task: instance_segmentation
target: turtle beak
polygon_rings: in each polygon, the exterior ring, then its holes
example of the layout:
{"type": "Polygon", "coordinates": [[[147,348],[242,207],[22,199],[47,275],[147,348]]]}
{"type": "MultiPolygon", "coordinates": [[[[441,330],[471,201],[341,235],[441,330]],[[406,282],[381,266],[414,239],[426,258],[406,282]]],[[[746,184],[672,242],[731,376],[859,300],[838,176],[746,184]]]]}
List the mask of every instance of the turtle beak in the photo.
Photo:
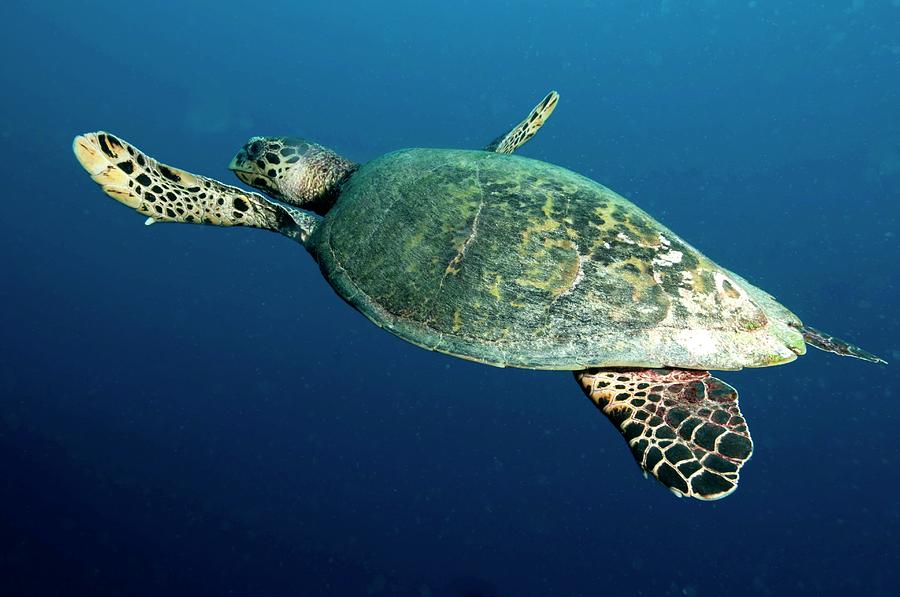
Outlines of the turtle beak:
{"type": "Polygon", "coordinates": [[[228,165],[228,169],[235,172],[244,172],[248,171],[242,166],[246,161],[247,156],[243,150],[238,152],[228,165]]]}
{"type": "Polygon", "coordinates": [[[228,169],[234,172],[238,179],[249,185],[254,186],[251,182],[253,175],[253,171],[246,166],[247,162],[247,154],[242,150],[232,159],[228,165],[228,169]]]}

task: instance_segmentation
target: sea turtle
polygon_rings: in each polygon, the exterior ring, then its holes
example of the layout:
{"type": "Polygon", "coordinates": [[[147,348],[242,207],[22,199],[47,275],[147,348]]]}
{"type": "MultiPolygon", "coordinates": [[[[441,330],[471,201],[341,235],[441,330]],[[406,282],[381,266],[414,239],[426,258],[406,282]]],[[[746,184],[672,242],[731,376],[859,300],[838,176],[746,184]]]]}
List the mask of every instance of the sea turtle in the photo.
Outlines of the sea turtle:
{"type": "Polygon", "coordinates": [[[250,226],[278,232],[302,244],[317,261],[325,277],[341,297],[377,325],[418,346],[490,365],[572,371],[585,394],[619,427],[640,467],[679,495],[715,500],[732,492],[753,446],[734,388],[706,372],[783,364],[805,353],[805,345],[874,362],[884,361],[854,346],[806,326],[774,298],[716,264],[620,195],[589,179],[558,166],[510,154],[534,134],[557,105],[558,95],[551,91],[521,123],[481,150],[416,148],[394,151],[360,166],[313,142],[288,137],[252,137],[228,166],[243,182],[268,194],[269,198],[157,162],[123,140],[102,131],[77,136],[72,144],[78,160],[107,194],[150,218],[146,221],[250,226]]]}

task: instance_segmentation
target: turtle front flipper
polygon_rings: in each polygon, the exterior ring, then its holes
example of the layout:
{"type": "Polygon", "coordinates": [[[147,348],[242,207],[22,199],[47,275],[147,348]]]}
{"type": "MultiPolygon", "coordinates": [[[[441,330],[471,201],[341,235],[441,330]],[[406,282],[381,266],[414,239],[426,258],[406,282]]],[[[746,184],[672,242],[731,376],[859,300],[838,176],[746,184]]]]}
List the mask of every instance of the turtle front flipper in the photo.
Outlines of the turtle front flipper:
{"type": "Polygon", "coordinates": [[[870,362],[882,364],[887,364],[885,360],[858,347],[838,338],[808,326],[803,326],[800,330],[806,343],[818,349],[840,355],[845,356],[850,356],[870,362]]]}
{"type": "Polygon", "coordinates": [[[557,105],[560,95],[555,91],[550,91],[532,110],[524,120],[486,146],[485,151],[508,154],[512,153],[527,142],[547,120],[557,105]]]}
{"type": "Polygon", "coordinates": [[[94,132],[74,137],[73,150],[79,162],[106,194],[127,206],[150,218],[145,223],[164,222],[177,222],[207,224],[221,226],[249,226],[275,231],[305,242],[319,218],[297,209],[289,209],[262,196],[160,163],[126,142],[108,133],[94,132]]]}
{"type": "Polygon", "coordinates": [[[738,407],[738,396],[735,389],[703,370],[607,368],[578,371],[574,375],[585,393],[610,420],[620,428],[640,468],[654,476],[676,494],[706,500],[714,500],[727,496],[737,488],[740,467],[751,457],[753,446],[746,423],[738,407]]]}

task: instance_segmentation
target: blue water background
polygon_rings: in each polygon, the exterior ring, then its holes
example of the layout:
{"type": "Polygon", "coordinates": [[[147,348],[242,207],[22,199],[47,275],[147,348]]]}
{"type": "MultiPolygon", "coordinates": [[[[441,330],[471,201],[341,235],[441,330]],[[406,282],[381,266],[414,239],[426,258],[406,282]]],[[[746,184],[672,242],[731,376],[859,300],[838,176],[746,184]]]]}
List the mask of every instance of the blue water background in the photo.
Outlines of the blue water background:
{"type": "Polygon", "coordinates": [[[900,2],[896,0],[777,1],[379,2],[81,2],[12,4],[0,26],[0,168],[3,172],[0,304],[0,594],[118,595],[220,594],[249,595],[894,595],[900,585],[900,389],[898,202],[900,198],[900,2]],[[142,226],[143,218],[103,196],[73,159],[69,146],[76,132],[107,129],[168,163],[233,183],[225,165],[239,146],[253,134],[290,134],[312,138],[359,162],[406,146],[481,147],[521,117],[551,88],[563,96],[549,124],[520,152],[591,176],[630,198],[717,261],[773,293],[807,322],[857,342],[895,364],[878,366],[814,351],[788,366],[722,374],[739,392],[757,446],[736,494],[714,504],[680,500],[640,475],[620,436],[565,373],[497,369],[422,351],[376,328],[336,297],[302,247],[263,231],[177,225],[142,226]]]}

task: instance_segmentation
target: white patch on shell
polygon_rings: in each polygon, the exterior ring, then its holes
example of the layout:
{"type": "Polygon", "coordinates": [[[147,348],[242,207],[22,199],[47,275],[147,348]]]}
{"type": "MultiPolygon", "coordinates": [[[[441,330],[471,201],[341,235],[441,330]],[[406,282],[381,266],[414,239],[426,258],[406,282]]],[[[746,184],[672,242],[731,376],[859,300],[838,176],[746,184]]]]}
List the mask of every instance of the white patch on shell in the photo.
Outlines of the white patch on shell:
{"type": "Polygon", "coordinates": [[[681,330],[676,333],[676,341],[687,350],[690,354],[701,357],[714,354],[716,350],[716,344],[710,331],[701,329],[694,329],[690,330],[681,330]]]}
{"type": "Polygon", "coordinates": [[[735,281],[719,271],[714,272],[714,279],[716,288],[718,292],[726,296],[724,283],[727,281],[731,288],[740,295],[739,299],[742,300],[746,298],[746,293],[735,281]]]}
{"type": "MultiPolygon", "coordinates": [[[[652,270],[653,277],[655,281],[658,285],[662,285],[663,283],[663,277],[661,272],[655,269],[652,270]]],[[[654,262],[655,264],[655,259],[654,262]]]]}
{"type": "Polygon", "coordinates": [[[668,248],[671,244],[669,240],[662,234],[659,234],[659,238],[660,244],[664,247],[668,248]]]}
{"type": "Polygon", "coordinates": [[[636,242],[629,237],[623,233],[619,232],[616,237],[619,240],[628,244],[633,244],[631,245],[637,244],[636,242]]]}
{"type": "Polygon", "coordinates": [[[653,266],[669,267],[680,262],[683,257],[683,253],[676,250],[670,250],[666,253],[662,254],[658,254],[656,258],[652,262],[653,266]]]}

